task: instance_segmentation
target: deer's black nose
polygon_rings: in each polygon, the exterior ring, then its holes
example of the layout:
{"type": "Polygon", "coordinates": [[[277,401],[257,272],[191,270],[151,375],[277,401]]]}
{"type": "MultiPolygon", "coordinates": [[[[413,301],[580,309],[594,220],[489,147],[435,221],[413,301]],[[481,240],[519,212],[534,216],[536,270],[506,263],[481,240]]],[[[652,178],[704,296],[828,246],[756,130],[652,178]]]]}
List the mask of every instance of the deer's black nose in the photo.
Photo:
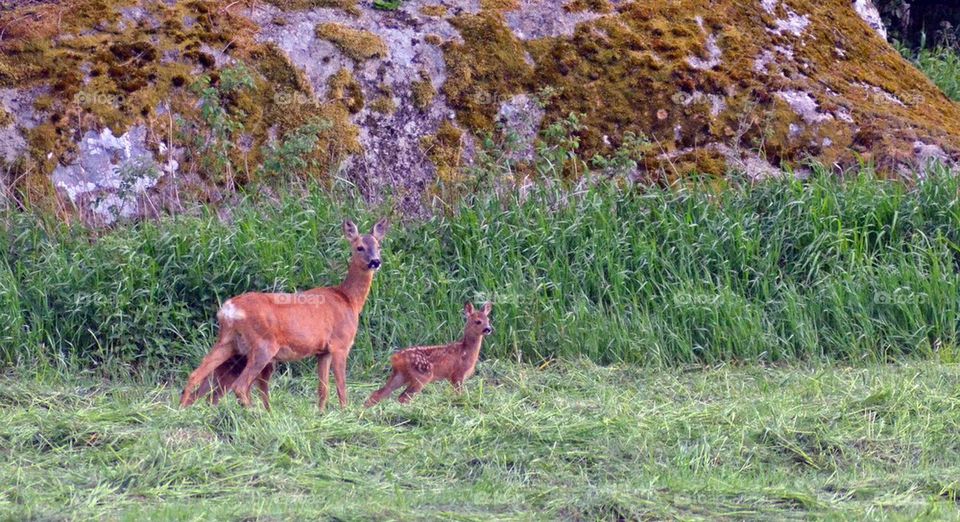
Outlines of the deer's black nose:
{"type": "Polygon", "coordinates": [[[373,269],[379,269],[381,265],[381,260],[377,259],[374,259],[369,262],[368,267],[368,268],[373,269]]]}
{"type": "Polygon", "coordinates": [[[493,332],[493,328],[491,327],[487,327],[483,329],[483,333],[484,335],[488,335],[492,333],[493,332]]]}

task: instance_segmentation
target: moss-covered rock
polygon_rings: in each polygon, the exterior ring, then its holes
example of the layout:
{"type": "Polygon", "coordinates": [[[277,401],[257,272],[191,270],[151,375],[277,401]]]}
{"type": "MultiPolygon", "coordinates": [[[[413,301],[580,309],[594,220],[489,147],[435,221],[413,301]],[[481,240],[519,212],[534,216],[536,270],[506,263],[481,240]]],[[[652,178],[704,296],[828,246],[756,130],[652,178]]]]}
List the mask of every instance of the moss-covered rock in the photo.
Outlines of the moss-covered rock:
{"type": "MultiPolygon", "coordinates": [[[[408,0],[395,12],[371,10],[352,0],[270,0],[251,9],[247,2],[192,0],[174,3],[139,0],[71,0],[66,10],[61,2],[37,3],[0,14],[0,89],[29,94],[30,106],[0,107],[9,116],[0,139],[6,161],[43,178],[59,167],[83,162],[77,144],[88,131],[122,136],[134,127],[145,129],[144,142],[162,167],[176,164],[177,173],[206,187],[201,193],[230,191],[233,187],[184,160],[189,143],[179,130],[202,124],[197,92],[189,88],[204,74],[216,89],[222,69],[243,62],[253,71],[253,87],[224,97],[225,110],[242,124],[229,158],[239,172],[229,183],[255,183],[262,145],[322,120],[311,175],[343,169],[369,197],[402,193],[400,204],[408,212],[423,212],[438,182],[462,181],[480,138],[504,132],[501,124],[523,122],[521,159],[530,166],[536,133],[573,113],[579,115],[574,135],[582,158],[613,155],[627,136],[645,135],[653,145],[635,173],[644,180],[669,181],[695,172],[721,178],[731,167],[758,177],[801,168],[815,160],[839,171],[866,161],[893,175],[907,174],[928,159],[960,160],[960,109],[885,42],[854,8],[865,0],[638,1],[616,0],[443,0],[408,0]],[[9,150],[20,150],[21,161],[11,162],[9,150]]],[[[580,162],[567,175],[582,173],[580,162]]]]}

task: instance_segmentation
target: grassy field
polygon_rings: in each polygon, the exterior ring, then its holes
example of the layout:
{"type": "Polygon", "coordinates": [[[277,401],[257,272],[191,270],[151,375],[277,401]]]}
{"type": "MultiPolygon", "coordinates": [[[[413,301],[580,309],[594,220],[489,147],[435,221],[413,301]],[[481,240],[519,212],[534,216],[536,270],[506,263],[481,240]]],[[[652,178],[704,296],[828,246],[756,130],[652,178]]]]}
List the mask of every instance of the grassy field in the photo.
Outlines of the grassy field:
{"type": "Polygon", "coordinates": [[[512,520],[542,519],[615,520],[644,518],[883,519],[960,519],[960,439],[960,367],[930,362],[852,367],[811,365],[652,369],[627,366],[599,367],[585,360],[554,363],[545,367],[486,360],[460,397],[445,385],[433,385],[409,407],[391,401],[369,411],[358,406],[384,376],[380,370],[350,375],[351,407],[318,415],[315,404],[315,379],[282,373],[275,382],[272,412],[256,408],[244,412],[232,399],[216,408],[203,404],[185,411],[175,408],[177,388],[151,382],[107,382],[86,377],[65,378],[7,375],[0,382],[0,518],[159,520],[397,519],[512,520]]]}
{"type": "Polygon", "coordinates": [[[99,233],[58,226],[26,213],[3,216],[0,249],[0,519],[253,520],[321,518],[364,519],[620,520],[678,518],[960,519],[960,412],[957,331],[960,319],[960,178],[933,170],[912,186],[862,175],[744,183],[712,180],[675,187],[540,187],[523,196],[469,197],[457,211],[423,221],[394,223],[351,357],[351,408],[317,413],[312,362],[284,365],[274,382],[273,411],[243,410],[231,400],[219,407],[174,408],[180,385],[213,341],[215,309],[227,297],[249,290],[292,290],[339,282],[347,254],[339,222],[349,215],[368,227],[382,209],[362,209],[351,199],[318,188],[270,202],[245,200],[224,220],[208,211],[99,233]],[[486,341],[479,374],[462,397],[437,384],[408,408],[390,402],[367,412],[358,406],[383,380],[388,353],[400,346],[450,341],[462,332],[461,303],[493,299],[495,333],[486,341]]]}

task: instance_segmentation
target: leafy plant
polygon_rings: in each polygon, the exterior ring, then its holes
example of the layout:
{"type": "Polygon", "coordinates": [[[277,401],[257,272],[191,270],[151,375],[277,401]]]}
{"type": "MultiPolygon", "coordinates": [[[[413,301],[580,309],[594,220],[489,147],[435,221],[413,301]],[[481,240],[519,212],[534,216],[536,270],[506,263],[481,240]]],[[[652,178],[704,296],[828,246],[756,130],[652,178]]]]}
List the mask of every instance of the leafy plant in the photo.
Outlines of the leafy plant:
{"type": "Polygon", "coordinates": [[[375,9],[386,10],[397,10],[401,4],[403,0],[375,0],[373,4],[375,9]]]}
{"type": "Polygon", "coordinates": [[[650,150],[651,142],[644,136],[628,131],[624,133],[621,145],[615,150],[613,155],[609,157],[597,154],[591,159],[591,165],[613,177],[620,177],[629,175],[637,170],[638,164],[650,150]]]}
{"type": "Polygon", "coordinates": [[[580,143],[577,133],[585,127],[580,121],[582,114],[570,113],[567,118],[555,122],[547,126],[541,133],[541,138],[536,146],[537,154],[536,170],[540,175],[553,178],[562,177],[568,172],[575,178],[586,169],[577,154],[580,143]]]}
{"type": "Polygon", "coordinates": [[[318,133],[332,128],[332,123],[326,120],[316,120],[300,127],[290,132],[279,142],[268,143],[263,149],[263,163],[258,170],[261,177],[283,177],[290,178],[293,173],[315,170],[319,167],[318,162],[311,157],[317,148],[318,138],[318,133]]]}
{"type": "Polygon", "coordinates": [[[247,115],[241,110],[230,106],[227,100],[232,95],[255,88],[255,83],[251,71],[242,63],[221,70],[217,83],[213,82],[210,75],[204,75],[191,85],[191,90],[200,97],[200,126],[179,117],[180,139],[187,144],[187,152],[190,157],[199,162],[202,169],[216,180],[233,182],[235,174],[231,153],[237,148],[235,138],[244,128],[243,121],[247,115]]]}

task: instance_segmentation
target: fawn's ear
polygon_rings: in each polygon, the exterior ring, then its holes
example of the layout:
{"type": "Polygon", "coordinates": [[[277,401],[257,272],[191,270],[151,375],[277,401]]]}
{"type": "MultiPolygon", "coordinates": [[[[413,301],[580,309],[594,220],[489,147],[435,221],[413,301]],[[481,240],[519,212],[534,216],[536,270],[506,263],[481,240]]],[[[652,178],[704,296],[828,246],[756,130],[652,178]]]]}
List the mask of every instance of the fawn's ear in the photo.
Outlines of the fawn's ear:
{"type": "Polygon", "coordinates": [[[375,224],[371,232],[371,234],[377,241],[381,241],[385,235],[389,227],[389,224],[386,218],[382,218],[375,224]]]}
{"type": "Polygon", "coordinates": [[[474,308],[471,302],[469,302],[469,301],[465,303],[464,308],[464,313],[467,317],[468,316],[474,313],[474,308]]]}
{"type": "Polygon", "coordinates": [[[492,306],[493,306],[492,302],[488,301],[487,301],[483,306],[482,310],[484,314],[484,315],[489,316],[489,315],[492,310],[492,306]]]}
{"type": "Polygon", "coordinates": [[[343,229],[345,237],[349,240],[352,241],[359,237],[358,227],[350,220],[343,221],[343,229]]]}

